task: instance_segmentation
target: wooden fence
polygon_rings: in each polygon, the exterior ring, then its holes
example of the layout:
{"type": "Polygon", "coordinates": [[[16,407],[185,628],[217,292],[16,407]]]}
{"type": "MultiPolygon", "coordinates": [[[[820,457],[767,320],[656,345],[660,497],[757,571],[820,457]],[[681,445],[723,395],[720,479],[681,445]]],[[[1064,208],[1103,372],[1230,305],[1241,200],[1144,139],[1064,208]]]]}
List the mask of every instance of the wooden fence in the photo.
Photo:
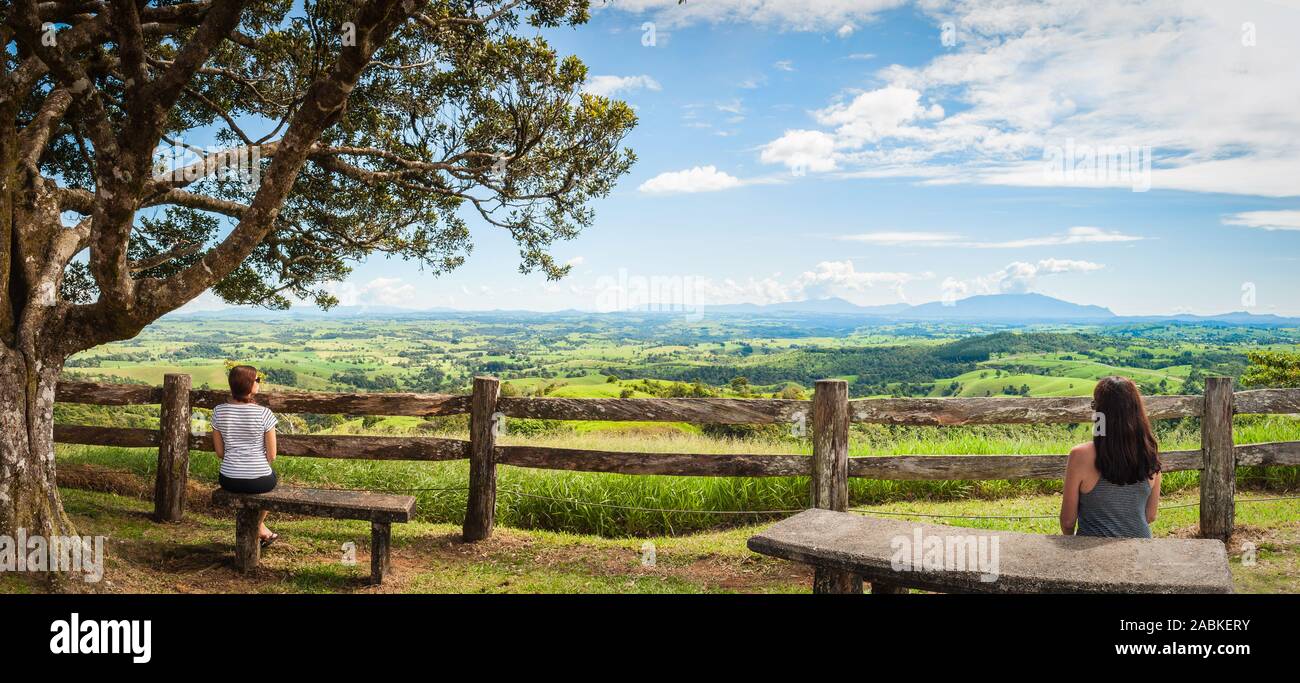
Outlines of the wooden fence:
{"type": "MultiPolygon", "coordinates": [[[[500,396],[497,378],[476,377],[471,395],[278,392],[257,394],[257,401],[277,412],[358,415],[419,416],[470,415],[469,440],[412,437],[279,434],[278,447],[281,455],[329,458],[431,461],[469,459],[470,469],[464,536],[469,542],[489,537],[494,523],[497,465],[609,473],[696,476],[809,476],[812,482],[810,506],[843,511],[848,507],[848,477],[901,480],[1061,479],[1066,455],[886,456],[848,458],[848,436],[852,422],[941,426],[1005,423],[1092,423],[1089,398],[964,398],[848,399],[845,381],[819,380],[812,400],[740,399],[579,399],[500,396]],[[570,449],[495,443],[502,417],[559,420],[635,421],[738,424],[786,424],[811,430],[813,456],[757,454],[664,454],[570,449]]],[[[1200,532],[1203,537],[1226,539],[1233,531],[1236,466],[1300,466],[1300,441],[1234,446],[1231,416],[1248,413],[1300,413],[1300,389],[1268,389],[1234,392],[1231,378],[1211,377],[1202,396],[1152,396],[1145,399],[1151,419],[1201,417],[1201,449],[1163,452],[1164,471],[1201,470],[1200,532]]],[[[74,382],[59,383],[56,401],[105,405],[161,404],[161,430],[65,425],[55,425],[55,440],[62,443],[159,448],[154,515],[164,522],[182,518],[190,450],[212,450],[211,436],[191,434],[191,409],[211,408],[228,399],[226,391],[192,390],[189,375],[167,374],[162,387],[74,382]]]]}

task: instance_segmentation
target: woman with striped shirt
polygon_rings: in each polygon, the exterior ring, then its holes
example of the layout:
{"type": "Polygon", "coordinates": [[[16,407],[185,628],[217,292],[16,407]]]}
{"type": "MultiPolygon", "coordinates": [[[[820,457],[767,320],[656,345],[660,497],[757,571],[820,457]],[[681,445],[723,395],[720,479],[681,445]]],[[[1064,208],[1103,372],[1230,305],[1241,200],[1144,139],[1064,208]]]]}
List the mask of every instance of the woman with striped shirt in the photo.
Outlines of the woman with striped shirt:
{"type": "MultiPolygon", "coordinates": [[[[277,419],[269,409],[254,402],[260,380],[256,369],[245,364],[231,368],[228,378],[231,394],[231,401],[215,406],[212,416],[214,449],[220,461],[219,482],[223,489],[236,493],[256,494],[270,492],[277,484],[277,477],[270,464],[276,459],[276,429],[277,419]]],[[[265,524],[267,513],[264,509],[261,514],[260,536],[263,548],[278,540],[278,535],[270,531],[265,524]]]]}

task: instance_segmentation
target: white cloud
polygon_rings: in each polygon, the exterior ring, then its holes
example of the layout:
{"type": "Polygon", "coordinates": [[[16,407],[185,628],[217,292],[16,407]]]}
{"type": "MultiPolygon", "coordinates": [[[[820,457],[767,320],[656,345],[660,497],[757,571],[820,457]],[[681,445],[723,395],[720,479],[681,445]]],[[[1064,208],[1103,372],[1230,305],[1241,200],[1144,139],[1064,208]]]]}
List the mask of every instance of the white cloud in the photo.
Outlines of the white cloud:
{"type": "Polygon", "coordinates": [[[715,103],[715,108],[719,111],[732,114],[742,114],[744,111],[743,102],[739,99],[731,99],[733,100],[715,103]]]}
{"type": "Polygon", "coordinates": [[[849,91],[812,115],[836,139],[836,168],[853,175],[927,178],[929,182],[958,182],[1034,186],[1125,187],[1132,182],[1084,183],[1073,177],[1053,177],[1043,171],[1045,151],[1075,141],[1081,145],[1151,149],[1155,158],[1149,174],[1150,188],[1270,196],[1300,196],[1300,109],[1296,99],[1300,41],[1260,35],[1254,45],[1243,44],[1242,25],[1247,20],[1261,27],[1300,25],[1300,6],[1250,0],[1235,3],[1097,1],[1042,3],[1037,0],[921,0],[919,7],[934,23],[937,42],[940,22],[951,21],[957,25],[957,43],[920,67],[893,65],[875,72],[882,86],[866,92],[849,91]]]}
{"type": "Polygon", "coordinates": [[[634,309],[648,305],[661,310],[690,310],[702,306],[746,303],[769,304],[839,296],[858,303],[891,303],[905,300],[903,286],[907,283],[934,278],[933,273],[882,272],[858,271],[850,260],[820,262],[811,269],[792,277],[784,277],[778,272],[766,277],[751,277],[743,279],[688,275],[639,274],[625,270],[598,278],[594,285],[572,288],[573,293],[590,299],[595,310],[606,311],[634,309]]]}
{"type": "Polygon", "coordinates": [[[326,283],[322,288],[336,297],[342,306],[356,306],[375,305],[408,307],[415,301],[416,291],[415,286],[398,278],[381,278],[373,279],[362,285],[347,281],[326,283]]]}
{"type": "Polygon", "coordinates": [[[996,249],[994,248],[1021,248],[1098,243],[1116,243],[1140,241],[1142,237],[1090,226],[1076,226],[1068,229],[1065,233],[1003,241],[986,241],[970,240],[956,233],[936,232],[877,232],[843,235],[837,239],[886,246],[900,245],[996,249]]]}
{"type": "Polygon", "coordinates": [[[869,244],[886,246],[907,245],[943,245],[959,240],[962,236],[952,233],[930,232],[873,232],[839,236],[841,240],[861,242],[869,244]]]}
{"type": "Polygon", "coordinates": [[[646,193],[690,193],[719,191],[741,186],[742,181],[724,172],[720,171],[713,165],[709,165],[680,171],[662,173],[641,184],[639,190],[646,193]]]}
{"type": "Polygon", "coordinates": [[[619,0],[606,5],[611,8],[638,14],[651,13],[657,24],[673,27],[705,23],[723,23],[748,22],[785,30],[808,31],[830,31],[852,23],[856,24],[870,22],[879,12],[903,5],[907,0],[695,0],[681,4],[678,0],[619,0]]]}
{"type": "Polygon", "coordinates": [[[1223,219],[1223,224],[1275,231],[1291,231],[1300,230],[1300,210],[1263,210],[1237,213],[1223,219]]]}
{"type": "Polygon", "coordinates": [[[836,169],[835,148],[835,138],[825,132],[809,130],[788,130],[782,137],[763,146],[760,158],[765,163],[780,163],[797,172],[811,171],[816,172],[830,171],[836,169]]]}
{"type": "Polygon", "coordinates": [[[1089,226],[1070,227],[1066,233],[1047,236],[997,242],[969,242],[964,245],[981,248],[1019,248],[1045,246],[1068,245],[1091,243],[1113,243],[1139,241],[1144,237],[1131,235],[1089,226]]]}
{"type": "Polygon", "coordinates": [[[1032,263],[1019,261],[1013,262],[995,272],[968,280],[960,280],[950,277],[945,279],[941,285],[944,300],[949,301],[973,294],[1020,293],[1032,291],[1041,276],[1069,273],[1085,273],[1103,269],[1104,265],[1089,261],[1049,258],[1032,263]]]}
{"type": "Polygon", "coordinates": [[[824,126],[834,126],[841,145],[856,148],[867,142],[874,142],[883,137],[900,134],[902,125],[920,120],[943,118],[943,108],[936,104],[925,106],[920,103],[921,93],[913,89],[893,86],[883,88],[859,94],[847,103],[838,103],[814,113],[814,118],[824,126]]]}
{"type": "Polygon", "coordinates": [[[626,76],[604,75],[590,77],[583,87],[583,91],[595,95],[609,97],[621,92],[629,92],[641,90],[661,91],[661,85],[654,79],[647,75],[626,76]]]}
{"type": "Polygon", "coordinates": [[[780,71],[791,72],[796,70],[791,60],[779,60],[773,64],[773,67],[780,71]]]}
{"type": "Polygon", "coordinates": [[[566,261],[565,265],[573,267],[577,267],[584,264],[586,260],[584,256],[576,256],[566,261]]]}
{"type": "Polygon", "coordinates": [[[855,32],[856,28],[852,23],[846,23],[836,30],[836,35],[842,39],[850,37],[855,32]]]}
{"type": "Polygon", "coordinates": [[[827,261],[818,263],[814,269],[800,274],[790,285],[796,299],[816,299],[862,292],[879,286],[890,289],[900,301],[905,299],[902,289],[903,285],[915,281],[933,278],[933,273],[882,272],[876,271],[858,271],[851,260],[827,261]]]}

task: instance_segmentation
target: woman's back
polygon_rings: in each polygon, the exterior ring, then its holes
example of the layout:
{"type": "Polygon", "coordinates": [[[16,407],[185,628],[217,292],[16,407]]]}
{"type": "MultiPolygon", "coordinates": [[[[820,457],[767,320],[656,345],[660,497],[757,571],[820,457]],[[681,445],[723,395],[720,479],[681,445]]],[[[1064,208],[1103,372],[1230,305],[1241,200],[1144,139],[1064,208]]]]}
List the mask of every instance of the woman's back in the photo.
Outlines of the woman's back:
{"type": "Polygon", "coordinates": [[[1060,515],[1061,530],[1064,534],[1103,537],[1148,538],[1152,536],[1150,525],[1157,518],[1160,494],[1161,470],[1158,445],[1139,389],[1131,380],[1116,375],[1099,379],[1093,393],[1093,437],[1091,441],[1074,446],[1067,459],[1060,515]]]}
{"type": "Polygon", "coordinates": [[[1078,501],[1078,524],[1077,535],[1083,536],[1148,538],[1152,536],[1147,519],[1147,508],[1152,488],[1149,481],[1141,481],[1133,484],[1119,485],[1110,482],[1103,477],[1099,477],[1092,489],[1085,492],[1081,490],[1078,501]]]}
{"type": "Polygon", "coordinates": [[[224,456],[221,463],[220,474],[230,478],[243,479],[254,479],[271,474],[272,470],[268,462],[265,443],[266,432],[274,428],[277,421],[271,410],[256,403],[224,403],[215,407],[212,414],[213,428],[220,432],[224,445],[224,456]]]}

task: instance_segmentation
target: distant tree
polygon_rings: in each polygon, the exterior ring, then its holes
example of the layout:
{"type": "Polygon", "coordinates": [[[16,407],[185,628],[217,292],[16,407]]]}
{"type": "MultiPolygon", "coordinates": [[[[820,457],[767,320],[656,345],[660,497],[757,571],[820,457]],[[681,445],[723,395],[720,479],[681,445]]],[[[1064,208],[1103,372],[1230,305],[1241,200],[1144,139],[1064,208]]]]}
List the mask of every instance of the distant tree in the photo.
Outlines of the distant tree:
{"type": "Polygon", "coordinates": [[[1247,353],[1249,364],[1241,379],[1243,387],[1295,388],[1300,387],[1300,352],[1274,351],[1252,351],[1247,353]]]}
{"type": "Polygon", "coordinates": [[[774,396],[777,398],[795,400],[805,400],[806,396],[805,391],[797,385],[789,383],[774,396]]]}
{"type": "Polygon", "coordinates": [[[747,377],[734,377],[729,384],[730,388],[733,392],[743,396],[748,396],[751,391],[751,386],[747,377]]]}
{"type": "Polygon", "coordinates": [[[266,372],[266,377],[267,381],[278,385],[292,387],[297,386],[298,378],[296,371],[288,368],[269,368],[266,372]]]}

